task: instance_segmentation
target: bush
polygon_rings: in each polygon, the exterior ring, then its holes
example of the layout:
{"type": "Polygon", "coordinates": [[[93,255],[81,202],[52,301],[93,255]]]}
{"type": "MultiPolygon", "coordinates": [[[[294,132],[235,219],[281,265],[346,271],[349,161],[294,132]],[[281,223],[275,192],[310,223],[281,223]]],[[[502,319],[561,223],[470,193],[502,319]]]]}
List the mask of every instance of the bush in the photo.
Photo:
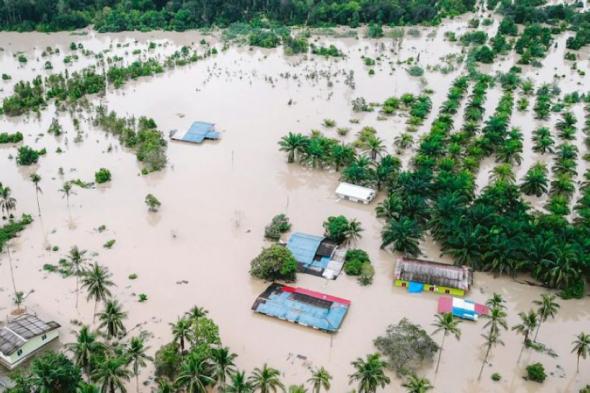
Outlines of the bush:
{"type": "Polygon", "coordinates": [[[294,38],[294,37],[289,36],[284,39],[284,48],[286,55],[290,55],[302,53],[307,53],[309,45],[307,39],[304,37],[298,37],[294,38]]]}
{"type": "Polygon", "coordinates": [[[372,284],[374,275],[375,275],[375,271],[374,268],[371,263],[367,262],[361,266],[361,273],[358,279],[359,283],[364,286],[372,284]]]}
{"type": "Polygon", "coordinates": [[[337,243],[342,243],[346,239],[347,233],[349,229],[349,222],[347,218],[342,215],[338,216],[333,216],[329,217],[323,224],[325,231],[325,236],[329,239],[337,243]]]}
{"type": "Polygon", "coordinates": [[[590,385],[586,385],[586,386],[581,389],[580,389],[579,393],[590,393],[590,385]]]}
{"type": "Polygon", "coordinates": [[[109,170],[105,168],[100,168],[95,174],[95,179],[96,183],[100,184],[108,182],[111,180],[111,174],[109,170]]]}
{"type": "Polygon", "coordinates": [[[527,373],[527,379],[536,382],[541,383],[545,380],[547,376],[545,372],[544,366],[540,363],[535,363],[530,365],[526,367],[527,373]]]}
{"type": "Polygon", "coordinates": [[[148,207],[149,211],[154,212],[158,211],[159,207],[161,206],[161,202],[153,195],[150,193],[151,194],[147,194],[145,198],[145,202],[148,207]]]}
{"type": "Polygon", "coordinates": [[[291,229],[291,225],[288,218],[285,214],[279,214],[274,217],[269,225],[265,227],[265,237],[275,241],[279,240],[281,235],[291,229]]]}
{"type": "Polygon", "coordinates": [[[249,39],[249,44],[252,46],[256,46],[266,48],[274,48],[278,46],[280,42],[280,37],[272,31],[259,30],[250,34],[249,39]]]}
{"type": "Polygon", "coordinates": [[[44,150],[39,151],[35,150],[28,146],[21,146],[18,150],[16,161],[18,165],[26,166],[34,164],[38,162],[39,156],[45,154],[44,150]]]}
{"type": "Polygon", "coordinates": [[[487,64],[491,64],[494,60],[494,52],[487,45],[483,45],[476,49],[475,54],[474,52],[474,57],[476,61],[487,64]]]}
{"type": "Polygon", "coordinates": [[[373,24],[373,23],[368,26],[368,29],[367,34],[369,38],[380,38],[384,35],[382,27],[380,24],[373,24]]]}
{"type": "Polygon", "coordinates": [[[491,379],[496,382],[500,381],[502,377],[501,376],[499,373],[496,372],[491,375],[491,379]]]}
{"type": "Polygon", "coordinates": [[[0,133],[0,144],[15,143],[21,142],[23,139],[23,134],[19,132],[17,132],[13,134],[4,133],[0,133]]]}
{"type": "Polygon", "coordinates": [[[346,252],[345,259],[344,270],[347,275],[357,276],[361,274],[363,265],[366,263],[370,264],[370,260],[368,254],[364,250],[358,249],[351,249],[346,252]]]}
{"type": "Polygon", "coordinates": [[[389,359],[388,365],[400,375],[405,375],[414,371],[421,366],[423,362],[427,362],[432,361],[435,353],[439,350],[439,346],[433,341],[429,333],[424,330],[420,325],[414,324],[404,318],[396,325],[389,325],[384,336],[381,336],[374,340],[375,345],[381,353],[389,359]]]}
{"type": "Polygon", "coordinates": [[[290,250],[283,246],[275,244],[263,249],[259,255],[251,261],[251,265],[250,274],[255,277],[263,280],[270,281],[279,280],[292,281],[296,280],[297,263],[290,250]]]}
{"type": "Polygon", "coordinates": [[[406,70],[411,76],[416,77],[421,77],[424,73],[424,69],[419,66],[415,65],[406,70]]]}

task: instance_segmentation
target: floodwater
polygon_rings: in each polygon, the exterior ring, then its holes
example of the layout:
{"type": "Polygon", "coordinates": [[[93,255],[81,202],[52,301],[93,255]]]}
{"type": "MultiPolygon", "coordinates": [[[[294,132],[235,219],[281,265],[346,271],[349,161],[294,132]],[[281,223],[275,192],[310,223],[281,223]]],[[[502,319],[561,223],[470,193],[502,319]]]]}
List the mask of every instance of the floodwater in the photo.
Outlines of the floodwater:
{"type": "MultiPolygon", "coordinates": [[[[351,130],[344,140],[351,141],[362,126],[374,126],[392,153],[394,137],[405,130],[405,117],[395,116],[379,121],[379,113],[353,114],[350,100],[361,96],[374,103],[406,92],[417,93],[423,88],[433,88],[433,111],[416,136],[426,133],[453,79],[462,73],[462,66],[448,74],[427,70],[423,79],[410,77],[400,62],[419,55],[422,67],[438,65],[442,56],[461,52],[461,46],[444,41],[444,31],[467,32],[466,18],[450,21],[437,28],[419,28],[420,36],[376,40],[315,36],[323,44],[333,43],[347,54],[346,60],[284,55],[282,49],[264,50],[232,45],[225,51],[215,35],[202,35],[195,32],[177,33],[66,34],[0,33],[0,68],[14,79],[1,83],[3,97],[11,93],[14,82],[45,72],[40,54],[46,46],[59,47],[62,54],[53,56],[54,71],[64,70],[63,59],[73,41],[96,53],[111,47],[106,56],[146,57],[145,51],[132,55],[133,48],[145,49],[149,40],[163,44],[155,52],[162,57],[185,44],[202,51],[201,38],[221,49],[217,56],[154,77],[140,79],[94,99],[123,115],[153,116],[162,131],[187,128],[193,120],[213,121],[222,132],[222,140],[196,145],[169,143],[167,169],[143,177],[133,153],[121,147],[116,139],[89,125],[87,114],[78,114],[83,140],[78,142],[70,113],[58,114],[66,134],[58,138],[45,133],[56,112],[51,105],[39,115],[0,119],[0,131],[23,131],[26,144],[37,148],[46,147],[48,152],[35,167],[17,167],[14,161],[16,146],[0,146],[0,181],[11,188],[18,202],[17,213],[35,213],[35,222],[11,243],[17,288],[26,293],[33,291],[26,299],[27,310],[61,323],[61,343],[71,342],[76,327],[72,321],[92,322],[92,304],[82,300],[75,310],[75,281],[42,271],[43,264],[57,262],[73,244],[87,250],[94,260],[109,267],[117,286],[113,291],[128,313],[126,325],[134,334],[142,330],[151,332],[151,352],[171,340],[169,324],[195,304],[206,308],[220,327],[223,343],[239,354],[237,365],[248,371],[267,363],[281,370],[286,384],[303,383],[309,378],[309,367],[325,366],[334,377],[331,392],[349,392],[348,377],[353,371],[350,362],[375,350],[371,341],[404,316],[432,331],[437,297],[429,294],[411,295],[391,284],[396,255],[379,249],[381,224],[375,217],[373,207],[337,200],[334,194],[339,174],[286,164],[286,156],[278,150],[277,141],[290,130],[306,133],[315,128],[337,138],[336,129],[324,129],[321,124],[326,117],[351,130]],[[376,270],[374,284],[366,288],[344,274],[335,281],[300,274],[296,285],[350,299],[353,303],[340,331],[333,336],[252,313],[250,305],[267,284],[250,278],[249,262],[266,244],[263,238],[264,226],[280,211],[290,216],[294,230],[319,234],[327,216],[341,214],[361,221],[365,230],[357,246],[368,251],[376,270]],[[104,166],[114,174],[111,183],[91,189],[76,189],[68,207],[58,190],[64,181],[78,178],[92,182],[94,172],[104,166]],[[43,217],[37,217],[34,188],[28,176],[35,171],[42,176],[40,201],[43,217]],[[147,192],[156,195],[163,205],[158,213],[149,213],[143,201],[147,192]],[[361,56],[381,57],[371,77],[361,56]],[[354,71],[355,90],[344,83],[345,73],[354,71]],[[30,59],[23,67],[13,56],[20,50],[30,59]],[[111,250],[101,247],[108,239],[117,239],[111,250]],[[146,303],[137,302],[140,292],[148,296],[146,303]]],[[[576,360],[570,351],[574,335],[590,328],[590,299],[564,301],[556,319],[544,323],[538,339],[559,354],[557,358],[526,351],[517,365],[522,338],[511,331],[503,333],[504,346],[495,348],[481,381],[476,381],[482,357],[482,323],[463,322],[461,341],[447,340],[438,376],[430,365],[420,372],[434,383],[436,392],[576,392],[590,381],[590,361],[582,361],[580,374],[575,374],[576,360]],[[543,385],[524,381],[524,366],[537,361],[543,362],[550,376],[543,385]],[[502,374],[502,382],[491,382],[492,371],[502,374]]],[[[478,272],[469,298],[483,303],[494,291],[508,299],[509,325],[517,324],[517,312],[527,311],[544,290],[478,272]]],[[[565,34],[539,69],[523,69],[537,84],[554,82],[554,74],[565,75],[557,81],[564,93],[589,87],[588,76],[581,77],[563,62],[565,34]]],[[[541,124],[553,125],[557,117],[538,123],[530,112],[520,114],[515,110],[513,125],[521,127],[525,137],[525,158],[516,172],[519,179],[540,156],[531,153],[531,131],[541,124]]],[[[0,265],[0,311],[3,316],[12,309],[9,267],[4,253],[0,265]]],[[[490,116],[500,96],[499,85],[489,89],[486,111],[490,116]]],[[[516,60],[510,56],[486,68],[486,72],[506,71],[516,60]]],[[[438,247],[427,239],[422,247],[425,257],[440,260],[438,247]]],[[[477,180],[480,188],[486,184],[492,161],[483,164],[477,180]]],[[[92,57],[82,57],[67,68],[73,71],[96,62],[92,57]]],[[[400,381],[392,374],[392,384],[382,391],[400,391],[400,381]]],[[[574,107],[580,125],[584,118],[581,105],[574,107]]],[[[577,67],[588,70],[588,60],[580,60],[577,67]]],[[[153,370],[147,369],[140,380],[147,381],[153,370]]],[[[498,21],[486,28],[493,35],[498,21]]],[[[153,383],[140,388],[148,393],[153,383]]],[[[413,152],[402,156],[406,164],[413,152]]],[[[586,170],[580,159],[579,174],[586,170]]],[[[543,199],[532,204],[541,207],[543,199]]]]}

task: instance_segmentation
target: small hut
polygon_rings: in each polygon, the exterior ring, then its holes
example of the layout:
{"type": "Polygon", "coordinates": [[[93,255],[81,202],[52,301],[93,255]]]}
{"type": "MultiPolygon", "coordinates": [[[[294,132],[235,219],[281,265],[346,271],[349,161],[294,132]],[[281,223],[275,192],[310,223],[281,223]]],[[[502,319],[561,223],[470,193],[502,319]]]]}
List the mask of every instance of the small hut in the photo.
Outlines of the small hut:
{"type": "Polygon", "coordinates": [[[400,287],[407,288],[411,292],[418,292],[425,291],[458,296],[464,296],[469,290],[473,282],[473,273],[472,269],[466,266],[457,266],[436,262],[416,259],[402,258],[397,263],[394,272],[395,285],[400,287]]]}

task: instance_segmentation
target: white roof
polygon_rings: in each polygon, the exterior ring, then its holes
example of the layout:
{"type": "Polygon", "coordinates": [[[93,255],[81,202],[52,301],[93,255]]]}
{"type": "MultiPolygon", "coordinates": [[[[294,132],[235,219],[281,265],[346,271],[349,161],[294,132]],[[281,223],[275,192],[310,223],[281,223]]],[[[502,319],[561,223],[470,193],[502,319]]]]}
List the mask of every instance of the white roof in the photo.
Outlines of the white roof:
{"type": "Polygon", "coordinates": [[[375,190],[369,188],[356,185],[344,182],[339,184],[336,190],[336,194],[343,195],[354,198],[362,200],[371,200],[375,194],[375,190]]]}

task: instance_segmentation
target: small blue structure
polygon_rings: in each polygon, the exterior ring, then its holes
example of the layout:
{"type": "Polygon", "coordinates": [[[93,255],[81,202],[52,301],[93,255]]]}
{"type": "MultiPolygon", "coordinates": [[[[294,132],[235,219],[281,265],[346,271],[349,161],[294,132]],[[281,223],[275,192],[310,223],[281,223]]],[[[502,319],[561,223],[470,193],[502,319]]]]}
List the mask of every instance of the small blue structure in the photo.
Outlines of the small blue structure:
{"type": "Polygon", "coordinates": [[[297,233],[292,234],[287,243],[287,247],[291,252],[298,263],[304,266],[308,266],[314,263],[315,256],[321,243],[324,239],[324,237],[301,233],[297,232],[297,233]]]}
{"type": "Polygon", "coordinates": [[[208,139],[215,140],[219,139],[221,134],[213,128],[216,126],[212,123],[203,122],[199,121],[194,121],[191,126],[184,134],[179,134],[175,129],[171,134],[171,139],[175,140],[188,142],[195,143],[201,143],[204,139],[208,139]]]}

